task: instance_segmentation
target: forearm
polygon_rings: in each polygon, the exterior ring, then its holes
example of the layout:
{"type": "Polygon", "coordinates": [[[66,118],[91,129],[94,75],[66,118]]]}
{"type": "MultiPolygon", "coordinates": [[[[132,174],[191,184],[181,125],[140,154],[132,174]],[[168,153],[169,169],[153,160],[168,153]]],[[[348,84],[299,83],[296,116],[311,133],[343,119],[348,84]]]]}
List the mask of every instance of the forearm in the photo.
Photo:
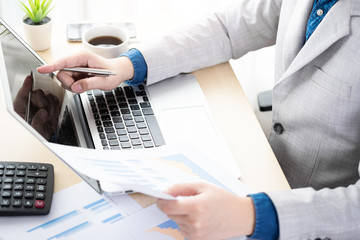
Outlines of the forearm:
{"type": "Polygon", "coordinates": [[[144,42],[137,47],[143,55],[148,66],[148,84],[182,73],[187,73],[202,68],[230,60],[232,58],[238,58],[251,51],[274,44],[275,43],[281,0],[244,0],[236,3],[230,6],[224,11],[210,15],[206,18],[197,21],[190,26],[152,40],[144,42]]]}
{"type": "Polygon", "coordinates": [[[280,239],[311,239],[327,237],[331,239],[358,239],[360,232],[360,179],[357,183],[346,188],[340,187],[333,189],[324,189],[317,191],[311,188],[296,189],[291,191],[269,192],[267,193],[276,207],[279,220],[280,230],[280,239]]]}

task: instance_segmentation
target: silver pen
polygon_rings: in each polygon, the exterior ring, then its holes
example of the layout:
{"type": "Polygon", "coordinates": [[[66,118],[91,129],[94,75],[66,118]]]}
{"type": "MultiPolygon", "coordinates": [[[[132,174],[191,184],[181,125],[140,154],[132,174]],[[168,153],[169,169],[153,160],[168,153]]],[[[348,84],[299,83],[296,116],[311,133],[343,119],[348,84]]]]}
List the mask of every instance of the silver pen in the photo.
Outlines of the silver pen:
{"type": "Polygon", "coordinates": [[[72,68],[64,68],[61,70],[65,71],[69,71],[76,72],[85,73],[89,76],[106,76],[104,77],[115,76],[116,74],[116,72],[104,69],[88,68],[79,67],[76,67],[72,68]]]}

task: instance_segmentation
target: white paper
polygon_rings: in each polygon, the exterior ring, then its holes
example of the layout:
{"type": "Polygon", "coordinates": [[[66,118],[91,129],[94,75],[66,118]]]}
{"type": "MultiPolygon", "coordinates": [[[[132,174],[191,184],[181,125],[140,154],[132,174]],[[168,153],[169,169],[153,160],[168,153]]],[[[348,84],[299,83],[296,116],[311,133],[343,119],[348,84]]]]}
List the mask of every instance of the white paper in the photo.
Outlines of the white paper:
{"type": "Polygon", "coordinates": [[[56,239],[69,238],[76,235],[80,232],[86,232],[92,229],[96,229],[106,225],[112,225],[125,219],[129,216],[137,212],[143,208],[130,197],[126,195],[119,197],[108,198],[97,193],[88,185],[83,182],[54,194],[50,214],[43,216],[4,217],[0,217],[0,239],[5,240],[23,240],[56,239]]]}
{"type": "Polygon", "coordinates": [[[210,158],[188,146],[183,145],[169,146],[170,145],[148,149],[143,149],[135,151],[107,151],[65,146],[51,143],[44,143],[52,150],[64,161],[75,170],[89,177],[99,180],[103,189],[109,194],[121,191],[130,190],[143,193],[157,198],[168,199],[175,199],[164,192],[167,188],[178,183],[205,181],[212,183],[239,195],[243,195],[249,192],[248,188],[221,167],[216,165],[210,158]]]}

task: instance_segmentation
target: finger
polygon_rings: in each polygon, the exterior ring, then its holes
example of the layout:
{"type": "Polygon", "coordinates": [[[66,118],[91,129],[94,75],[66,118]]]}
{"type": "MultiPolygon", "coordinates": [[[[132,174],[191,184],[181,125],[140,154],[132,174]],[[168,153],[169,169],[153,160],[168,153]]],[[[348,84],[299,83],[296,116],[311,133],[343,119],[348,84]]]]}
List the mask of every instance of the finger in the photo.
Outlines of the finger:
{"type": "Polygon", "coordinates": [[[188,226],[183,224],[178,224],[181,235],[186,239],[190,240],[190,236],[188,228],[188,226]]]}
{"type": "Polygon", "coordinates": [[[31,126],[41,135],[46,139],[50,139],[51,135],[51,133],[48,129],[48,127],[46,123],[48,115],[48,114],[45,109],[39,109],[36,113],[32,119],[31,126]]]}
{"type": "Polygon", "coordinates": [[[192,196],[197,195],[202,192],[202,190],[204,186],[204,184],[200,182],[195,182],[197,183],[190,183],[176,184],[170,187],[165,192],[175,197],[180,196],[192,196]]]}
{"type": "Polygon", "coordinates": [[[64,68],[69,67],[67,68],[74,67],[87,66],[87,62],[86,57],[83,52],[81,52],[70,56],[56,60],[50,64],[38,67],[37,70],[38,72],[43,74],[50,73],[61,70],[64,68]]]}
{"type": "Polygon", "coordinates": [[[162,211],[167,215],[188,215],[195,211],[197,204],[196,206],[196,201],[195,197],[190,197],[186,198],[177,200],[166,200],[158,199],[157,204],[158,208],[162,211]]]}
{"type": "Polygon", "coordinates": [[[30,75],[26,77],[21,88],[20,88],[18,93],[14,101],[14,110],[23,117],[24,117],[25,113],[26,105],[28,101],[29,92],[32,90],[33,80],[33,79],[30,75]]]}
{"type": "Polygon", "coordinates": [[[25,79],[22,86],[19,91],[18,94],[19,95],[23,98],[27,99],[28,97],[29,92],[32,90],[33,80],[32,76],[28,75],[25,79]]]}
{"type": "Polygon", "coordinates": [[[48,100],[45,95],[44,91],[40,89],[36,89],[38,90],[33,91],[31,95],[31,102],[35,107],[39,108],[43,108],[47,109],[49,108],[49,104],[48,100]]]}
{"type": "Polygon", "coordinates": [[[73,92],[80,93],[90,90],[95,89],[107,90],[111,90],[115,87],[109,86],[107,85],[109,85],[107,81],[108,81],[107,77],[89,77],[91,78],[86,78],[79,80],[72,84],[71,89],[73,92]]]}
{"type": "Polygon", "coordinates": [[[63,88],[68,89],[66,90],[71,90],[71,85],[76,81],[74,77],[73,73],[64,71],[59,71],[56,76],[59,81],[61,82],[63,88]]]}
{"type": "Polygon", "coordinates": [[[49,105],[48,98],[47,100],[45,93],[40,89],[36,89],[38,90],[33,91],[31,97],[31,103],[38,108],[41,108],[48,109],[49,105]]]}
{"type": "Polygon", "coordinates": [[[174,220],[178,225],[187,225],[189,222],[189,216],[187,215],[167,215],[170,219],[174,220]]]}
{"type": "Polygon", "coordinates": [[[46,96],[48,100],[49,104],[48,115],[48,122],[50,125],[52,131],[54,131],[56,129],[58,121],[59,111],[59,101],[57,97],[50,93],[49,92],[46,96]]]}
{"type": "Polygon", "coordinates": [[[38,72],[43,74],[50,73],[61,70],[64,68],[79,67],[92,67],[101,68],[101,63],[105,58],[99,56],[87,50],[83,50],[70,56],[57,60],[50,64],[39,67],[37,69],[38,72]]]}

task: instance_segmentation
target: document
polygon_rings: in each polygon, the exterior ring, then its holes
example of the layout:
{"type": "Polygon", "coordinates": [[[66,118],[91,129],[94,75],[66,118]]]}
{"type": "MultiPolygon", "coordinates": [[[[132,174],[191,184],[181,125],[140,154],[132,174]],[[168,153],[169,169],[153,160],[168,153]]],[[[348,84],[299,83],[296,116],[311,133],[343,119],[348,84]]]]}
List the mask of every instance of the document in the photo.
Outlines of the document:
{"type": "MultiPolygon", "coordinates": [[[[145,208],[141,207],[137,202],[128,195],[115,196],[109,197],[98,194],[88,185],[84,182],[80,183],[54,194],[52,207],[48,216],[0,217],[0,240],[52,240],[61,239],[65,240],[94,239],[100,239],[143,240],[186,240],[181,234],[178,225],[159,210],[155,204],[145,208]]],[[[232,240],[244,239],[246,238],[239,237],[232,240]]]]}
{"type": "Polygon", "coordinates": [[[179,183],[203,181],[212,183],[241,196],[249,191],[247,187],[217,164],[209,157],[190,146],[177,144],[148,149],[142,149],[135,151],[102,151],[91,149],[72,147],[49,143],[45,143],[51,149],[66,163],[76,171],[100,182],[102,190],[108,195],[138,192],[158,198],[171,200],[176,198],[164,193],[167,188],[175,184],[179,183]]]}
{"type": "MultiPolygon", "coordinates": [[[[108,198],[97,193],[84,181],[78,184],[61,191],[54,194],[51,209],[49,214],[45,216],[2,217],[0,219],[0,240],[17,240],[68,239],[76,239],[77,236],[100,229],[104,225],[111,225],[120,222],[143,208],[137,202],[127,195],[108,198]]],[[[98,238],[87,238],[90,239],[99,239],[101,232],[97,233],[98,238]]]]}
{"type": "MultiPolygon", "coordinates": [[[[84,181],[54,194],[51,210],[49,214],[45,216],[0,217],[0,240],[51,240],[62,239],[66,240],[91,239],[155,240],[186,240],[181,234],[178,225],[158,209],[154,201],[144,207],[139,201],[139,194],[134,197],[130,194],[112,195],[107,192],[100,194],[84,181]]],[[[238,180],[233,177],[220,167],[214,164],[208,157],[189,147],[180,145],[141,151],[102,151],[60,146],[53,149],[68,165],[71,165],[75,170],[109,183],[109,189],[124,185],[130,186],[136,191],[142,192],[158,198],[175,199],[163,193],[164,189],[173,184],[186,181],[205,181],[217,185],[238,195],[246,195],[251,191],[238,180]]],[[[233,239],[245,239],[241,237],[233,239]]]]}

